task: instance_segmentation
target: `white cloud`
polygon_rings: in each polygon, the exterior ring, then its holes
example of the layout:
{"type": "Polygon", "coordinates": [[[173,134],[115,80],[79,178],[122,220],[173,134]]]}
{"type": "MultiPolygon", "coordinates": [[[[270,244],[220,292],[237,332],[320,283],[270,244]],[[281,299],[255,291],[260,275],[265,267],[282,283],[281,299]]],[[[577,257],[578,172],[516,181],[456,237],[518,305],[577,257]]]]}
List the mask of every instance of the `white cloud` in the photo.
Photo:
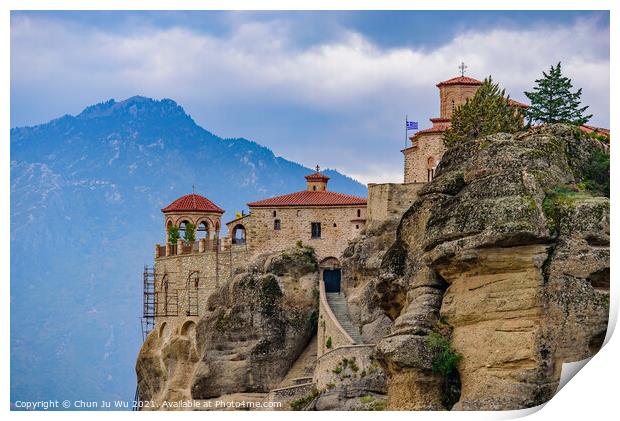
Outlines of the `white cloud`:
{"type": "MultiPolygon", "coordinates": [[[[12,18],[11,39],[12,99],[44,101],[50,110],[62,106],[52,117],[110,97],[120,99],[138,94],[156,97],[171,97],[187,108],[201,124],[201,108],[230,107],[232,113],[240,104],[286,108],[292,106],[337,117],[343,126],[329,124],[322,133],[320,125],[308,129],[305,136],[314,136],[315,150],[304,150],[273,128],[282,123],[277,115],[260,127],[244,127],[242,132],[275,149],[278,153],[309,165],[321,162],[323,166],[335,167],[366,180],[391,179],[401,171],[402,118],[405,112],[415,116],[424,127],[428,118],[437,115],[438,102],[435,84],[456,74],[456,67],[462,59],[468,64],[472,76],[481,78],[491,73],[516,99],[524,99],[522,91],[530,88],[542,70],[560,61],[576,87],[583,87],[583,99],[595,116],[594,124],[609,125],[609,29],[599,26],[597,19],[584,19],[570,26],[551,26],[535,28],[481,29],[460,34],[450,42],[437,48],[380,48],[358,33],[348,32],[337,39],[317,45],[300,47],[290,42],[292,27],[282,20],[267,22],[243,22],[225,39],[179,27],[119,33],[102,31],[43,18],[19,15],[12,18]],[[335,152],[326,157],[321,146],[333,148],[335,152]],[[74,105],[67,111],[67,98],[72,98],[74,105]]],[[[235,128],[210,121],[208,129],[231,136],[235,135],[235,128]]]]}

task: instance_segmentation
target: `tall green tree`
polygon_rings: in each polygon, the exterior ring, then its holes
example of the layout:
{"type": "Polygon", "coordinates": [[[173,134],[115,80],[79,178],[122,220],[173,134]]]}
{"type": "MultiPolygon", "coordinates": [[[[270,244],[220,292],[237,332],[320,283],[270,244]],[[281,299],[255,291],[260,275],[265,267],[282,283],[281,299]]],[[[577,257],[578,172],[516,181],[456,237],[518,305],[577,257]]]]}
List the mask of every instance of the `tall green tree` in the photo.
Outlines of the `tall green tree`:
{"type": "Polygon", "coordinates": [[[185,227],[184,240],[189,243],[194,242],[196,239],[196,235],[195,237],[196,231],[196,225],[193,224],[189,222],[185,223],[185,227]]]}
{"type": "Polygon", "coordinates": [[[531,103],[530,107],[526,110],[526,117],[530,126],[533,122],[544,123],[568,123],[578,125],[584,125],[593,115],[584,115],[584,113],[589,107],[587,106],[581,107],[581,88],[574,92],[570,92],[573,87],[571,79],[562,75],[561,68],[561,61],[555,67],[551,66],[548,74],[543,71],[543,78],[536,80],[532,92],[523,92],[529,99],[531,103]]]}
{"type": "Polygon", "coordinates": [[[493,82],[489,75],[478,89],[475,94],[453,112],[451,120],[451,127],[445,131],[443,136],[444,144],[449,147],[461,142],[465,142],[483,136],[501,132],[512,133],[523,129],[523,114],[520,108],[510,104],[509,98],[504,89],[500,89],[499,85],[493,82]]]}
{"type": "Polygon", "coordinates": [[[168,242],[172,244],[177,244],[178,239],[180,238],[179,229],[179,228],[171,224],[168,228],[168,242]]]}

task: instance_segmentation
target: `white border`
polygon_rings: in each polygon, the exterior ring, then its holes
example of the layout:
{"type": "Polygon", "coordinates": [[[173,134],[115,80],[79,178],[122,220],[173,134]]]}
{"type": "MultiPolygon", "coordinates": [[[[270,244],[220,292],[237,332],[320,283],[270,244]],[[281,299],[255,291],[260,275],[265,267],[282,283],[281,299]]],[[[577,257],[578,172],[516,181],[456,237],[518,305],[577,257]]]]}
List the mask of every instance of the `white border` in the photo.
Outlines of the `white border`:
{"type": "MultiPolygon", "coordinates": [[[[5,338],[1,351],[2,379],[0,389],[4,398],[4,410],[9,411],[10,382],[9,375],[10,290],[8,281],[10,274],[9,244],[7,231],[10,224],[9,200],[10,184],[9,168],[10,90],[10,10],[193,10],[440,10],[611,10],[611,93],[610,128],[615,133],[618,126],[618,107],[617,60],[618,20],[617,13],[620,2],[603,0],[580,1],[572,0],[504,0],[500,1],[482,0],[470,0],[466,2],[457,0],[414,1],[400,0],[298,0],[230,0],[176,0],[4,0],[1,6],[3,12],[1,20],[2,70],[2,82],[0,88],[2,95],[0,126],[3,140],[0,156],[0,165],[2,169],[0,205],[1,225],[5,228],[4,240],[0,246],[0,264],[3,291],[1,317],[5,338]]],[[[620,347],[618,339],[612,337],[600,353],[541,410],[530,415],[530,419],[546,419],[551,417],[560,419],[601,420],[611,419],[617,398],[617,381],[619,373],[620,347]]],[[[454,412],[446,413],[395,412],[375,414],[382,417],[416,419],[443,419],[452,418],[470,420],[515,418],[526,413],[518,411],[502,412],[454,412]]],[[[114,413],[113,417],[128,418],[135,416],[171,417],[214,417],[279,419],[292,416],[290,412],[220,412],[214,413],[195,412],[174,414],[114,413]]],[[[19,419],[29,417],[44,417],[52,419],[83,417],[85,413],[23,412],[11,412],[9,416],[19,419]]],[[[610,333],[616,325],[618,306],[618,294],[613,280],[610,321],[610,333]]],[[[338,413],[295,413],[294,417],[307,418],[313,417],[330,418],[343,416],[338,413]]],[[[618,187],[616,173],[612,163],[612,197],[617,197],[618,187]]],[[[110,412],[87,413],[88,418],[101,419],[110,417],[110,412]]],[[[617,254],[612,248],[612,280],[616,279],[617,254]]],[[[346,415],[360,418],[373,417],[372,413],[354,412],[346,415]]],[[[616,224],[612,224],[612,238],[617,238],[616,224]]],[[[611,209],[612,221],[616,213],[614,204],[611,209]]],[[[616,155],[614,147],[611,155],[616,155]]]]}

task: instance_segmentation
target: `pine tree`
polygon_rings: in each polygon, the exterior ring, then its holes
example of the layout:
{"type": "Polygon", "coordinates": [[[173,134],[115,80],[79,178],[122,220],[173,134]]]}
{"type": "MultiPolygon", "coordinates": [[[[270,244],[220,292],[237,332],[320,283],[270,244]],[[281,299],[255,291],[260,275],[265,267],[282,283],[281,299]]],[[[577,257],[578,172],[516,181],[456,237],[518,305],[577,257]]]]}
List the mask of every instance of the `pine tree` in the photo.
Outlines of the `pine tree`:
{"type": "Polygon", "coordinates": [[[551,66],[549,73],[543,72],[543,78],[535,80],[536,85],[531,92],[524,92],[531,102],[531,106],[526,110],[526,117],[530,126],[532,122],[547,123],[568,123],[578,125],[584,125],[593,115],[583,115],[588,106],[580,107],[581,103],[580,99],[582,91],[581,87],[575,92],[570,92],[573,87],[571,79],[567,77],[562,76],[561,69],[561,61],[555,67],[551,66]]]}
{"type": "Polygon", "coordinates": [[[510,104],[509,96],[505,95],[505,90],[500,88],[498,84],[494,84],[490,75],[478,89],[473,97],[468,99],[464,104],[460,106],[453,112],[451,120],[451,127],[445,131],[443,136],[444,144],[449,147],[457,143],[472,140],[482,136],[502,132],[513,133],[523,128],[523,114],[520,108],[510,104]]]}

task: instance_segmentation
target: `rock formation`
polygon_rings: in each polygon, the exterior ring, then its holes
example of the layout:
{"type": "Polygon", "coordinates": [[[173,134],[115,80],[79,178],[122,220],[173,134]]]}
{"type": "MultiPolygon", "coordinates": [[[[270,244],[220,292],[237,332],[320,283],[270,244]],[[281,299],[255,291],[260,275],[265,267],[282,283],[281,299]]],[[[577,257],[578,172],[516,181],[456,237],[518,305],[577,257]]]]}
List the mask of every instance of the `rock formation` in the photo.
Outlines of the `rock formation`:
{"type": "MultiPolygon", "coordinates": [[[[567,125],[543,126],[514,134],[497,134],[452,147],[445,153],[433,181],[425,185],[403,217],[371,228],[349,246],[341,258],[344,289],[352,322],[359,326],[365,347],[372,347],[365,360],[350,358],[334,361],[338,366],[321,371],[330,378],[320,390],[309,390],[292,407],[307,409],[384,409],[387,394],[387,410],[507,410],[536,406],[550,399],[557,389],[563,363],[585,359],[599,350],[605,337],[609,307],[609,199],[586,190],[590,159],[605,146],[567,125]]],[[[317,328],[317,265],[311,249],[297,248],[277,255],[263,256],[209,299],[206,313],[192,333],[181,332],[162,338],[154,331],[143,345],[137,365],[141,399],[209,399],[243,393],[266,393],[279,387],[317,328]]],[[[312,365],[303,357],[304,373],[312,365]]]]}
{"type": "Polygon", "coordinates": [[[260,256],[247,271],[237,275],[208,300],[206,312],[191,334],[177,333],[161,338],[155,330],[149,335],[138,357],[137,370],[141,400],[153,400],[157,405],[163,401],[201,400],[243,393],[266,393],[278,386],[316,331],[317,307],[317,264],[312,248],[299,247],[276,255],[260,256]]]}
{"type": "MultiPolygon", "coordinates": [[[[452,409],[470,410],[517,409],[538,405],[551,398],[558,385],[562,363],[580,360],[593,355],[602,345],[607,326],[609,295],[609,200],[578,189],[575,185],[584,179],[591,156],[601,145],[570,127],[557,125],[538,128],[512,135],[498,134],[454,147],[446,152],[434,180],[421,190],[417,199],[401,220],[394,243],[382,260],[377,280],[368,285],[375,299],[368,302],[368,309],[377,303],[393,321],[392,331],[378,343],[377,349],[388,376],[389,409],[452,409]],[[429,345],[429,336],[433,331],[449,339],[452,354],[460,358],[453,376],[441,376],[435,366],[439,351],[429,345]]],[[[350,259],[365,261],[370,259],[354,255],[350,259]]]]}

